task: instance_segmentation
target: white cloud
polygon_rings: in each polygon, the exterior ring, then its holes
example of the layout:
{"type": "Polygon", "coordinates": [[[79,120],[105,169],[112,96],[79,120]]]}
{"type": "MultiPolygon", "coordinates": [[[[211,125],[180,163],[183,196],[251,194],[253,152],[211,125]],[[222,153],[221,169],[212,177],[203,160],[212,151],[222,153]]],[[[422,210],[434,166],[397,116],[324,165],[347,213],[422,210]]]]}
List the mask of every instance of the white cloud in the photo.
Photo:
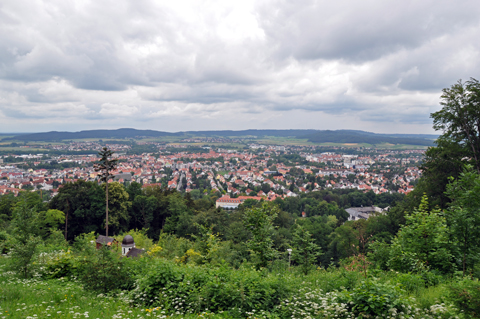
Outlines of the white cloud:
{"type": "Polygon", "coordinates": [[[106,117],[128,117],[134,115],[137,111],[138,113],[138,108],[134,106],[122,105],[110,103],[105,103],[101,105],[101,109],[98,113],[106,117]]]}

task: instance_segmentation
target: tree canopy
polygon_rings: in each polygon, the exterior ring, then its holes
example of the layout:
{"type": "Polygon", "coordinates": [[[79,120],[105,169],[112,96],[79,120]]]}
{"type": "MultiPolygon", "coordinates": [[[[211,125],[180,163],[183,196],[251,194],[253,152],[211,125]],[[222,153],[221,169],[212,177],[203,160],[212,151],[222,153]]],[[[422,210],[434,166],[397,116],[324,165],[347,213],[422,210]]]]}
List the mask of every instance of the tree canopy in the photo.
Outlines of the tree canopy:
{"type": "Polygon", "coordinates": [[[464,82],[460,81],[448,88],[443,89],[441,100],[442,109],[431,114],[434,129],[443,132],[436,142],[437,146],[427,149],[425,160],[422,166],[424,183],[419,188],[420,193],[426,192],[428,196],[432,199],[432,203],[440,205],[444,209],[450,200],[444,193],[450,177],[457,178],[462,171],[465,164],[471,164],[480,173],[480,82],[472,77],[469,81],[464,82]]]}

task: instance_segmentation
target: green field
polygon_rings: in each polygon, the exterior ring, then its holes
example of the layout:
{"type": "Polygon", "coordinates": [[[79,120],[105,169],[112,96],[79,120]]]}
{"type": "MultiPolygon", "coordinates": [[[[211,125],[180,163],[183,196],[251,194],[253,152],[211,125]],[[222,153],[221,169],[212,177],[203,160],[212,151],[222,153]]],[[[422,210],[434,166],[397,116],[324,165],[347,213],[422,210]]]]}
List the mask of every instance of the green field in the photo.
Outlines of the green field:
{"type": "Polygon", "coordinates": [[[356,148],[361,147],[368,148],[391,149],[397,149],[401,150],[408,149],[427,149],[427,146],[414,145],[400,144],[393,144],[385,143],[379,144],[357,143],[316,143],[310,142],[306,139],[289,138],[281,137],[265,137],[254,141],[258,144],[271,145],[279,145],[306,146],[314,146],[335,147],[339,147],[356,148]]]}
{"type": "MultiPolygon", "coordinates": [[[[222,148],[231,149],[242,149],[246,147],[250,144],[277,145],[288,146],[321,147],[337,147],[356,148],[360,147],[367,148],[373,148],[399,150],[414,149],[424,150],[428,148],[427,146],[382,143],[380,144],[356,143],[318,143],[310,142],[306,139],[300,139],[292,137],[265,136],[255,139],[251,136],[245,137],[224,137],[234,139],[240,139],[244,142],[231,142],[233,143],[204,141],[206,138],[202,136],[189,136],[188,138],[196,139],[197,138],[203,140],[200,142],[181,142],[186,136],[165,136],[161,137],[136,139],[137,142],[151,142],[164,143],[171,146],[177,145],[191,146],[200,147],[206,145],[222,148]]],[[[41,152],[48,151],[40,146],[45,145],[63,145],[67,144],[71,141],[76,142],[98,142],[98,141],[115,143],[116,141],[120,142],[131,141],[134,139],[102,138],[87,138],[83,139],[65,140],[61,142],[29,142],[25,145],[32,145],[37,147],[28,149],[17,147],[0,147],[0,151],[7,151],[16,152],[20,151],[27,152],[41,152]]],[[[0,145],[6,145],[16,141],[2,141],[0,145]]]]}
{"type": "Polygon", "coordinates": [[[425,146],[418,145],[398,144],[392,144],[386,143],[378,144],[356,143],[322,143],[318,144],[314,144],[318,146],[333,147],[340,147],[355,148],[362,147],[367,148],[390,149],[407,150],[405,149],[425,150],[429,147],[425,146]]]}
{"type": "Polygon", "coordinates": [[[0,141],[5,138],[10,138],[16,136],[14,135],[1,135],[0,133],[0,141]]]}
{"type": "Polygon", "coordinates": [[[15,152],[22,151],[23,153],[36,152],[41,152],[48,151],[48,149],[40,148],[30,148],[12,147],[0,147],[0,151],[8,151],[15,152]]]}
{"type": "Polygon", "coordinates": [[[170,136],[166,136],[164,137],[159,137],[145,138],[139,139],[136,141],[145,142],[156,142],[163,143],[161,142],[170,143],[174,143],[172,142],[180,143],[181,140],[185,138],[183,137],[170,136]]]}

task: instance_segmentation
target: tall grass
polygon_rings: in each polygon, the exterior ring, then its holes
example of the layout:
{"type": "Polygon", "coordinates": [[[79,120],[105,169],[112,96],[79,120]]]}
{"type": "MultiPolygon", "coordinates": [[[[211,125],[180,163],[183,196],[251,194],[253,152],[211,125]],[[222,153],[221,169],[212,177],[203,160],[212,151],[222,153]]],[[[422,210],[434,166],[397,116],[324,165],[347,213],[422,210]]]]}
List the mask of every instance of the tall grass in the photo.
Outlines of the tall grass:
{"type": "MultiPolygon", "coordinates": [[[[5,265],[5,258],[0,258],[0,318],[101,318],[167,318],[165,312],[160,308],[135,307],[128,302],[124,293],[114,296],[86,292],[78,281],[65,278],[45,280],[35,279],[17,279],[14,272],[4,271],[5,265]]],[[[219,318],[223,316],[209,313],[202,313],[192,316],[180,316],[184,318],[219,318]]]]}
{"type": "MultiPolygon", "coordinates": [[[[378,279],[365,279],[362,273],[339,268],[317,269],[305,275],[295,267],[288,268],[280,260],[269,269],[255,270],[252,264],[244,263],[236,270],[225,263],[215,267],[211,265],[179,264],[161,257],[146,257],[128,261],[139,265],[130,268],[138,286],[131,291],[120,291],[106,295],[87,291],[74,275],[51,279],[38,276],[31,279],[17,279],[15,272],[6,271],[7,258],[0,257],[0,318],[164,318],[168,317],[179,318],[290,318],[294,313],[296,318],[355,318],[353,304],[348,303],[356,297],[349,292],[356,292],[377,297],[375,293],[380,286],[399,287],[398,297],[403,304],[412,306],[410,314],[390,314],[390,318],[446,318],[455,317],[450,306],[444,304],[448,281],[426,287],[423,278],[416,275],[377,271],[372,273],[378,279]],[[366,280],[378,283],[364,290],[366,280]]],[[[170,256],[184,249],[173,244],[164,246],[170,256]]],[[[63,267],[67,264],[58,262],[63,267]]]]}

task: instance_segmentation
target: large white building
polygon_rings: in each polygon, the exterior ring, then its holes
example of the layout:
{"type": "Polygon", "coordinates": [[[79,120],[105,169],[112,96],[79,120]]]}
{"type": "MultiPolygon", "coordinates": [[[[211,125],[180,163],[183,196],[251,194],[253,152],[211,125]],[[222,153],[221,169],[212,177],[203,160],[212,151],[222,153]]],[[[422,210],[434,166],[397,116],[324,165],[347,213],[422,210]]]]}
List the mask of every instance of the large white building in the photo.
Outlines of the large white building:
{"type": "Polygon", "coordinates": [[[373,213],[381,213],[385,211],[385,210],[379,207],[373,206],[370,206],[366,207],[354,207],[346,209],[346,211],[349,215],[348,221],[349,220],[367,219],[371,216],[375,214],[373,213]]]}

